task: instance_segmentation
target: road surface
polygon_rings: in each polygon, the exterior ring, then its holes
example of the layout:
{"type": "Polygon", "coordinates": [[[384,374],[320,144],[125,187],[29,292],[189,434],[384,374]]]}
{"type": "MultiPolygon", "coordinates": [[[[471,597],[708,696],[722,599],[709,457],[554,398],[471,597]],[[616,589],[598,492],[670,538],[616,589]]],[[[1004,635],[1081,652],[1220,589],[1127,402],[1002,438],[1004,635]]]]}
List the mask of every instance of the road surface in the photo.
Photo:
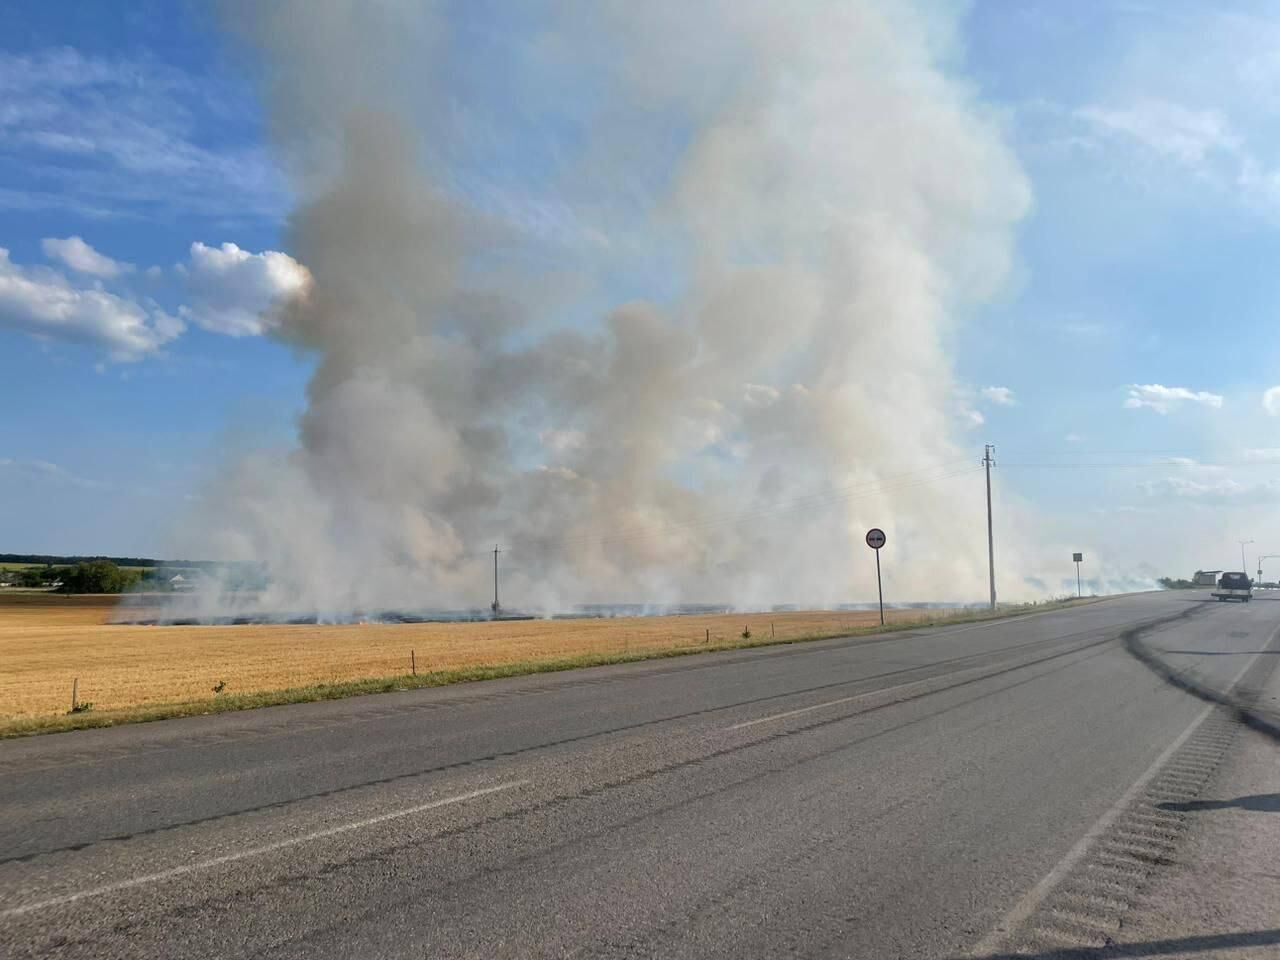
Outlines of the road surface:
{"type": "Polygon", "coordinates": [[[1148,791],[1189,798],[1233,745],[1233,725],[1132,657],[1123,638],[1137,636],[1169,664],[1218,689],[1265,680],[1280,619],[1280,604],[1260,597],[1249,605],[1206,603],[1206,592],[1135,595],[1006,621],[696,657],[0,742],[0,955],[7,957],[919,957],[1000,956],[1014,944],[1088,941],[1104,912],[1126,909],[1179,842],[1179,815],[1131,809],[1148,791]]]}

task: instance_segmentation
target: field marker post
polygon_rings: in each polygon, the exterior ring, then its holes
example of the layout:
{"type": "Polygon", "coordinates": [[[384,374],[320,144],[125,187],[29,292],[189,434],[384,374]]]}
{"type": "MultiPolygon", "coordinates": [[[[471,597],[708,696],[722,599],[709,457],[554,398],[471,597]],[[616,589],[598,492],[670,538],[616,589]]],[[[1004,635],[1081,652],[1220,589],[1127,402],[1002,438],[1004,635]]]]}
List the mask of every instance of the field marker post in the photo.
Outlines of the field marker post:
{"type": "Polygon", "coordinates": [[[773,622],[771,622],[771,639],[776,637],[775,626],[773,622]]]}
{"type": "Polygon", "coordinates": [[[74,714],[78,706],[78,677],[73,678],[73,685],[71,709],[74,714]]]}
{"type": "Polygon", "coordinates": [[[415,652],[411,647],[411,671],[414,676],[416,676],[416,659],[415,652]]]}
{"type": "Polygon", "coordinates": [[[705,642],[709,644],[709,628],[706,628],[705,635],[705,642]]]}

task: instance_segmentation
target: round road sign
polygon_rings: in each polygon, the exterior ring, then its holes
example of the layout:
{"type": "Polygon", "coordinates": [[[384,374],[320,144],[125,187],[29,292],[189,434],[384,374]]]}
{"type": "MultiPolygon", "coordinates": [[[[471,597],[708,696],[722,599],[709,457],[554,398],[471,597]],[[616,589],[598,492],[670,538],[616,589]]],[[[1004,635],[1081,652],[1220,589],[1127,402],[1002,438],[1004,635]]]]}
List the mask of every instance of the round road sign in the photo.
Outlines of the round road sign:
{"type": "Polygon", "coordinates": [[[877,550],[884,546],[886,542],[886,536],[882,529],[876,528],[872,528],[867,533],[865,539],[868,546],[877,550]]]}

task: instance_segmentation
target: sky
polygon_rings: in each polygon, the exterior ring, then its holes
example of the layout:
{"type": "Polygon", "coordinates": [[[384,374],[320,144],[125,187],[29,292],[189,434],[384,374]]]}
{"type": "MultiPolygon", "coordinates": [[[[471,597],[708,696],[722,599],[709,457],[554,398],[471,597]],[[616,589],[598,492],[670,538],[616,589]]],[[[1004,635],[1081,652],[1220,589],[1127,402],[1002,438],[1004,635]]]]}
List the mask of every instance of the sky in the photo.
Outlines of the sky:
{"type": "MultiPolygon", "coordinates": [[[[1086,552],[1085,575],[1105,565],[1109,584],[1239,565],[1238,540],[1253,540],[1248,557],[1280,551],[1280,339],[1270,334],[1280,294],[1280,57],[1280,3],[981,0],[947,8],[956,36],[936,49],[937,66],[1002,140],[1027,190],[1012,229],[1010,262],[992,291],[957,304],[945,331],[952,440],[976,468],[986,442],[995,444],[997,531],[1003,537],[1031,513],[1056,544],[1086,552]]],[[[0,418],[0,551],[173,556],[175,525],[208,496],[209,478],[231,459],[294,444],[321,352],[307,339],[273,334],[276,310],[310,286],[312,265],[291,243],[290,221],[308,188],[287,135],[274,134],[262,68],[241,36],[204,3],[13,2],[0,43],[0,366],[7,417],[0,418]]],[[[538,278],[541,327],[586,325],[603,304],[642,298],[661,304],[682,296],[676,251],[649,228],[601,238],[595,225],[638,217],[664,173],[688,151],[702,106],[717,97],[712,82],[678,115],[655,108],[634,138],[612,137],[610,149],[643,148],[652,159],[616,182],[598,171],[564,197],[562,160],[609,120],[608,90],[577,84],[571,71],[546,70],[518,100],[491,65],[546,55],[538,45],[515,43],[539,6],[447,5],[450,75],[465,99],[421,109],[427,163],[475,208],[531,237],[495,267],[538,278]],[[589,288],[561,275],[565,260],[593,262],[589,288]]],[[[1065,548],[1060,579],[1037,573],[1048,593],[1075,579],[1065,548]]],[[[862,361],[868,377],[894,378],[875,355],[862,361]]],[[[967,497],[982,510],[980,478],[958,495],[967,497]]]]}

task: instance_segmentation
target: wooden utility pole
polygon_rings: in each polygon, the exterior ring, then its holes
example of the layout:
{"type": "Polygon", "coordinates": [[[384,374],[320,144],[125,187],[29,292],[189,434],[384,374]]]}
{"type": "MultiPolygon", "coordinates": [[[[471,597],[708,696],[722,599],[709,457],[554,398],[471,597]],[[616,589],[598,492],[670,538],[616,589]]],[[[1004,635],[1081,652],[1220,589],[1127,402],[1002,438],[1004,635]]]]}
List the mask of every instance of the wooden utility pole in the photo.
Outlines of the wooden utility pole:
{"type": "Polygon", "coordinates": [[[986,489],[987,523],[989,562],[989,578],[990,606],[991,610],[996,610],[996,593],[994,569],[993,525],[992,520],[991,475],[991,467],[996,464],[993,458],[994,448],[993,444],[986,444],[982,461],[985,467],[986,489]]]}

